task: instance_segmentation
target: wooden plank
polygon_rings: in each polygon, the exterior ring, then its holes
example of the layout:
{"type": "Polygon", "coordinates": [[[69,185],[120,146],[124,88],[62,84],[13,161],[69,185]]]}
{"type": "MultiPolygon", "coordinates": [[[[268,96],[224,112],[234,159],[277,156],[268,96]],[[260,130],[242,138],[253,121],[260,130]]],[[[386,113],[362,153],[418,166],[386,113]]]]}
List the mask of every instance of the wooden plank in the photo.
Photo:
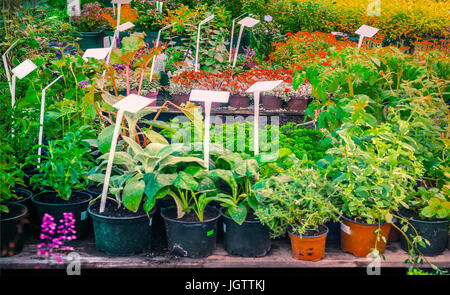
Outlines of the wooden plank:
{"type": "MultiPolygon", "coordinates": [[[[93,235],[84,240],[73,242],[74,250],[81,255],[81,267],[88,269],[96,268],[100,269],[111,268],[211,268],[326,268],[342,268],[353,267],[366,268],[370,261],[363,257],[357,257],[341,251],[338,246],[327,246],[325,257],[317,262],[303,261],[292,258],[289,241],[287,240],[273,241],[272,249],[267,256],[259,258],[247,258],[228,255],[224,249],[222,244],[218,243],[213,255],[206,258],[198,259],[186,258],[174,256],[166,251],[154,250],[128,257],[118,257],[108,256],[96,250],[93,235]]],[[[56,262],[53,258],[49,260],[36,254],[39,240],[35,239],[25,245],[24,249],[21,253],[11,257],[0,258],[0,268],[5,269],[31,269],[37,266],[42,269],[47,268],[65,268],[68,264],[56,262]]],[[[398,243],[389,243],[385,253],[386,261],[381,260],[381,267],[407,268],[404,262],[408,256],[400,247],[398,243]]],[[[450,268],[450,251],[446,250],[443,254],[435,257],[427,257],[429,261],[441,268],[450,268]]]]}

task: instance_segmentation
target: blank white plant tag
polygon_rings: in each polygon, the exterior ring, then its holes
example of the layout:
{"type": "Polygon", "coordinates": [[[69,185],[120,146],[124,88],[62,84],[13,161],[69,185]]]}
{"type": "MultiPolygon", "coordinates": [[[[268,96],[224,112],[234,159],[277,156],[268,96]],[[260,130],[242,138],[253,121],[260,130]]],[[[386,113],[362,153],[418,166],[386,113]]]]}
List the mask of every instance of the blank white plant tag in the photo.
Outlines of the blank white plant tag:
{"type": "Polygon", "coordinates": [[[80,6],[80,0],[68,0],[67,3],[67,9],[68,15],[72,17],[75,16],[80,16],[80,11],[81,13],[80,6]]]}
{"type": "Polygon", "coordinates": [[[122,32],[132,28],[135,26],[132,22],[127,22],[123,24],[122,24],[118,26],[117,25],[117,30],[120,32],[122,32]]]}
{"type": "Polygon", "coordinates": [[[36,69],[38,67],[30,60],[28,59],[24,61],[12,70],[13,75],[15,75],[18,79],[22,79],[23,78],[36,69]]]}
{"type": "Polygon", "coordinates": [[[341,223],[341,230],[349,235],[351,235],[352,232],[349,226],[348,226],[343,223],[341,223]]]}
{"type": "Polygon", "coordinates": [[[226,225],[227,224],[223,223],[223,231],[226,232],[226,225]]]}
{"type": "Polygon", "coordinates": [[[87,49],[84,53],[82,57],[86,62],[87,60],[87,58],[91,58],[98,59],[98,60],[105,59],[108,55],[111,49],[109,48],[95,48],[91,49],[87,49]]]}
{"type": "Polygon", "coordinates": [[[280,80],[277,80],[275,81],[262,81],[254,83],[251,87],[246,90],[247,93],[255,92],[259,92],[270,91],[274,89],[278,86],[284,81],[280,80]]]}
{"type": "Polygon", "coordinates": [[[380,30],[378,29],[370,26],[364,25],[363,25],[354,33],[368,38],[371,38],[380,30]]]}
{"type": "Polygon", "coordinates": [[[112,0],[112,4],[127,4],[131,3],[132,0],[112,0]]]}
{"type": "Polygon", "coordinates": [[[238,24],[251,28],[260,22],[260,21],[250,17],[245,17],[245,18],[239,21],[238,24]]]}
{"type": "Polygon", "coordinates": [[[130,94],[130,95],[121,100],[113,105],[114,108],[125,111],[133,113],[135,113],[144,108],[153,102],[156,99],[152,99],[134,94],[130,94]]]}
{"type": "Polygon", "coordinates": [[[80,220],[82,221],[86,219],[87,219],[88,215],[88,212],[87,211],[83,211],[82,213],[81,211],[81,216],[80,220]]]}

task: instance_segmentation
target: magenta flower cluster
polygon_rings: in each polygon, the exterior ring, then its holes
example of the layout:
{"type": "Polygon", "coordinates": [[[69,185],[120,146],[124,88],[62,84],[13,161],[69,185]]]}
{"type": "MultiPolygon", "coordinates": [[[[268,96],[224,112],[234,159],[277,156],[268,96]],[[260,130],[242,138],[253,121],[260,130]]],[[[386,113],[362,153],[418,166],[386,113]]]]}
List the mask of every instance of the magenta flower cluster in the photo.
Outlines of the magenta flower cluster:
{"type": "Polygon", "coordinates": [[[63,218],[59,220],[59,224],[56,224],[54,217],[46,213],[43,218],[41,229],[40,239],[45,241],[38,245],[38,255],[43,255],[49,257],[53,257],[59,262],[64,262],[61,256],[61,252],[66,251],[74,251],[73,247],[65,246],[64,243],[71,240],[76,239],[75,220],[72,213],[63,213],[63,218]]]}

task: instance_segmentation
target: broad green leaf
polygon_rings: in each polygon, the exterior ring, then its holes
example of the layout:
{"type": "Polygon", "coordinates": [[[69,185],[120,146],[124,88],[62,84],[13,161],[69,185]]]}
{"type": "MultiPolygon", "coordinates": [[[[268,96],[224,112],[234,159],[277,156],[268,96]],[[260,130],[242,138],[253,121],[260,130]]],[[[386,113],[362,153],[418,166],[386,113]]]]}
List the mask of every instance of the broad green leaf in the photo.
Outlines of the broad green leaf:
{"type": "Polygon", "coordinates": [[[98,137],[98,147],[101,153],[102,152],[104,154],[109,152],[110,151],[113,134],[115,126],[116,125],[111,125],[109,126],[103,130],[101,132],[98,137]]]}
{"type": "Polygon", "coordinates": [[[133,212],[136,212],[139,208],[144,192],[145,188],[145,184],[143,180],[137,180],[133,178],[128,181],[127,182],[124,188],[122,195],[122,201],[125,207],[129,210],[133,212]]]}
{"type": "Polygon", "coordinates": [[[188,174],[184,172],[180,172],[173,183],[175,187],[186,190],[190,190],[194,191],[196,190],[198,186],[198,182],[195,179],[195,178],[188,174]]]}

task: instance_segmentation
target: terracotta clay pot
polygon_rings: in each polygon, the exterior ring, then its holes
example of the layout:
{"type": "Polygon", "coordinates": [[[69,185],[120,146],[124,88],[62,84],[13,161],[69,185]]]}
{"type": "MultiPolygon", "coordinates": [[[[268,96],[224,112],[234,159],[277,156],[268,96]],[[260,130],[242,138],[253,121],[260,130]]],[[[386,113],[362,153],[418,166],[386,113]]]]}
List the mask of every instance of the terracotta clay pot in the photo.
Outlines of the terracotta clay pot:
{"type": "Polygon", "coordinates": [[[293,258],[301,260],[318,261],[324,257],[325,250],[326,238],[328,233],[328,229],[326,226],[322,226],[327,230],[325,232],[317,236],[306,236],[304,235],[301,237],[298,235],[289,231],[288,232],[291,242],[292,252],[293,258]]]}
{"type": "Polygon", "coordinates": [[[282,101],[280,97],[271,95],[262,95],[261,97],[261,101],[262,105],[265,110],[277,110],[281,109],[282,105],[282,101]]]}
{"type": "Polygon", "coordinates": [[[235,108],[245,108],[249,107],[249,97],[248,97],[244,95],[237,94],[233,94],[235,95],[230,96],[229,101],[229,106],[235,108]]]}
{"type": "Polygon", "coordinates": [[[173,103],[178,106],[179,106],[184,103],[185,104],[189,99],[190,95],[188,94],[177,94],[173,95],[173,103]]]}
{"type": "Polygon", "coordinates": [[[293,97],[287,102],[288,110],[294,111],[298,111],[303,112],[305,111],[308,105],[308,101],[307,97],[303,96],[297,96],[293,97]]]}
{"type": "MultiPolygon", "coordinates": [[[[378,224],[368,224],[356,222],[345,217],[342,217],[341,232],[341,248],[344,252],[348,252],[358,257],[366,257],[376,245],[377,250],[381,253],[384,253],[386,245],[382,237],[378,242],[377,240],[377,235],[375,232],[379,226],[378,224]]],[[[380,235],[387,240],[391,226],[391,224],[386,223],[380,225],[381,231],[380,235]]]]}

